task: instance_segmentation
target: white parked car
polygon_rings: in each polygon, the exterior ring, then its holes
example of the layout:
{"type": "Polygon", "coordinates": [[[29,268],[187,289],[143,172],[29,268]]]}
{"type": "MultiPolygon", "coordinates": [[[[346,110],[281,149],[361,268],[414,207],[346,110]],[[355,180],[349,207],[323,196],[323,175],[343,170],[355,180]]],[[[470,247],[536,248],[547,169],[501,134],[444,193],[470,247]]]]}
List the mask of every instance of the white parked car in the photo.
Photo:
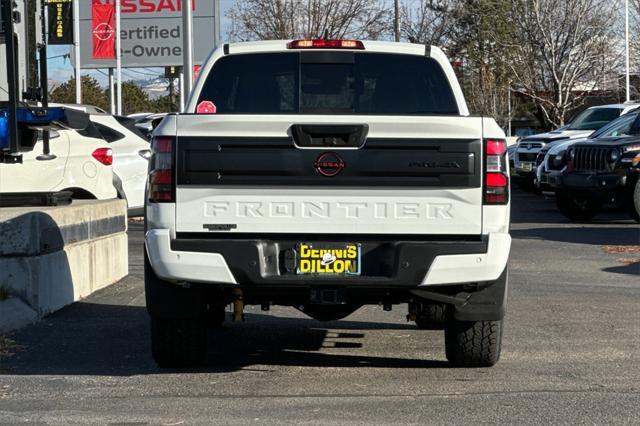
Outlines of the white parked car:
{"type": "Polygon", "coordinates": [[[130,216],[143,215],[144,203],[144,194],[148,170],[148,159],[150,155],[150,148],[149,143],[139,131],[135,128],[133,119],[125,117],[119,117],[108,114],[90,114],[90,120],[92,124],[86,131],[91,132],[97,132],[109,144],[113,151],[114,163],[113,162],[114,172],[119,181],[118,194],[120,198],[126,199],[128,206],[128,212],[130,216]]]}
{"type": "Polygon", "coordinates": [[[80,134],[74,130],[61,130],[50,132],[50,151],[54,158],[45,160],[39,158],[43,152],[42,138],[38,139],[32,151],[23,153],[23,164],[0,164],[0,199],[7,201],[18,198],[22,199],[28,198],[30,194],[66,191],[72,192],[72,197],[78,199],[110,199],[118,197],[113,182],[112,164],[113,160],[111,147],[103,139],[88,137],[80,134]]]}
{"type": "Polygon", "coordinates": [[[63,104],[52,104],[80,110],[88,114],[92,125],[80,133],[93,137],[102,138],[109,144],[113,151],[113,169],[118,197],[127,200],[129,216],[143,215],[144,207],[144,192],[147,178],[148,160],[150,156],[150,147],[145,135],[135,127],[136,118],[114,116],[97,107],[89,105],[63,104]]]}

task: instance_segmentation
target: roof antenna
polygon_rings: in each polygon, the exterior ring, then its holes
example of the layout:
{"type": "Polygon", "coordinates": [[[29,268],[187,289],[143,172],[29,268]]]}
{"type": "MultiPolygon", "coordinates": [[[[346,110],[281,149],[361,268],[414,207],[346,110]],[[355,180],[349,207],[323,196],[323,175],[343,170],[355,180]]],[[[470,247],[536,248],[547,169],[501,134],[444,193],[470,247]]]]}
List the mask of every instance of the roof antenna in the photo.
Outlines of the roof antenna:
{"type": "Polygon", "coordinates": [[[328,40],[329,36],[329,32],[327,28],[325,28],[323,32],[323,34],[322,39],[327,40],[328,40]]]}

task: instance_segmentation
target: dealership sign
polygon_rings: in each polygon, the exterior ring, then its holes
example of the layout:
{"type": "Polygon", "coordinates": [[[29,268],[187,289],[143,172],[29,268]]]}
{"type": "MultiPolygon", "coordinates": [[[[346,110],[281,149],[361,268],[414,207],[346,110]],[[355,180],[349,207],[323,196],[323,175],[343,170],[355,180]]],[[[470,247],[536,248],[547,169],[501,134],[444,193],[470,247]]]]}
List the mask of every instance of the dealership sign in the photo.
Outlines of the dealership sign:
{"type": "MultiPolygon", "coordinates": [[[[182,29],[181,0],[121,0],[121,18],[120,29],[122,60],[122,67],[160,67],[182,65],[182,29]]],[[[193,29],[194,63],[203,63],[213,48],[215,19],[214,12],[214,2],[210,0],[192,0],[193,14],[193,29]]],[[[80,4],[80,55],[82,68],[115,68],[115,61],[111,59],[95,59],[92,38],[98,36],[92,20],[92,0],[82,0],[80,4]]],[[[96,0],[101,3],[115,3],[115,0],[96,0]]],[[[99,34],[107,34],[104,30],[99,34]]]]}

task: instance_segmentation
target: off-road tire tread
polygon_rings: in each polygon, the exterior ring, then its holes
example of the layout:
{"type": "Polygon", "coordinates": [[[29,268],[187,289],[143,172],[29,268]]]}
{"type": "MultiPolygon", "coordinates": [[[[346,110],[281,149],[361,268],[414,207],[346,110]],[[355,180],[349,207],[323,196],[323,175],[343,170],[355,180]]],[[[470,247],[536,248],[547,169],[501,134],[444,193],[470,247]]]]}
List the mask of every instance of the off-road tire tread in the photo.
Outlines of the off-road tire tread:
{"type": "Polygon", "coordinates": [[[206,325],[203,320],[197,319],[155,318],[151,317],[152,351],[153,358],[160,367],[169,368],[197,367],[205,364],[206,352],[206,325]]]}
{"type": "Polygon", "coordinates": [[[631,210],[631,216],[636,222],[640,223],[640,178],[638,178],[636,182],[634,191],[633,196],[631,210]]]}
{"type": "Polygon", "coordinates": [[[448,319],[445,328],[445,337],[446,357],[453,366],[458,367],[487,367],[495,365],[498,361],[500,357],[502,334],[502,321],[479,321],[473,322],[448,319]]]}

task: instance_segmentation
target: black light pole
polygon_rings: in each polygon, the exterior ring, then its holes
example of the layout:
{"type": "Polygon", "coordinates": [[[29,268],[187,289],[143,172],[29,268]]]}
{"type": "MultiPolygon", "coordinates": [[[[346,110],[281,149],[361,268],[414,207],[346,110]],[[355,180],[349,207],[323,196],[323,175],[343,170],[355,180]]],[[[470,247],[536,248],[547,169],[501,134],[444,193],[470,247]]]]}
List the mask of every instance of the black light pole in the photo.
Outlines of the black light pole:
{"type": "MultiPolygon", "coordinates": [[[[39,62],[40,84],[42,92],[42,108],[48,108],[48,78],[47,55],[47,48],[48,26],[46,10],[47,4],[47,0],[41,0],[41,15],[42,41],[39,45],[39,62]]],[[[43,161],[55,159],[57,157],[50,153],[50,133],[47,129],[42,131],[43,145],[43,153],[37,157],[37,159],[43,161]]]]}
{"type": "MultiPolygon", "coordinates": [[[[2,0],[2,19],[4,28],[7,66],[8,100],[7,110],[8,116],[9,144],[9,154],[19,154],[20,150],[19,141],[17,135],[18,130],[17,121],[17,97],[18,93],[16,67],[17,63],[13,21],[12,0],[2,0]]],[[[7,159],[11,162],[21,162],[20,156],[7,159]]]]}

